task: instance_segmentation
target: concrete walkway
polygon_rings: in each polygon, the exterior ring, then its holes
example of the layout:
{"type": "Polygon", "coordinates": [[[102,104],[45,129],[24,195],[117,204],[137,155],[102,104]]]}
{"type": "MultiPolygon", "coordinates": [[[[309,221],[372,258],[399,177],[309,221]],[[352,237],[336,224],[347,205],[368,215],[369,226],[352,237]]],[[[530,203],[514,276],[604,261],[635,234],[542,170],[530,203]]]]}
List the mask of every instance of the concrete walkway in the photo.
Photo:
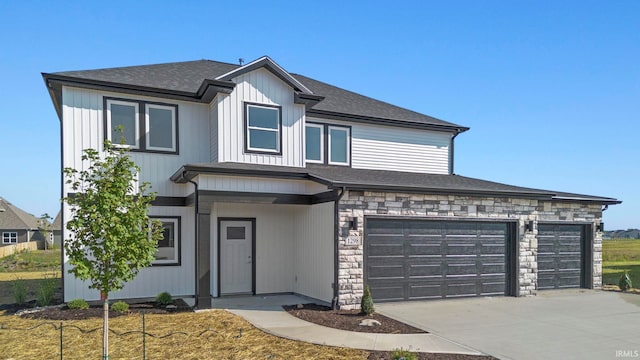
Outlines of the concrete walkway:
{"type": "Polygon", "coordinates": [[[277,295],[275,296],[262,296],[219,298],[213,300],[213,307],[226,310],[245,319],[261,330],[280,337],[323,345],[372,350],[390,351],[401,348],[419,352],[450,353],[478,355],[482,355],[482,353],[465,346],[453,342],[433,334],[378,334],[354,332],[335,329],[314,324],[297,318],[284,311],[281,306],[311,302],[307,299],[292,295],[277,295]]]}

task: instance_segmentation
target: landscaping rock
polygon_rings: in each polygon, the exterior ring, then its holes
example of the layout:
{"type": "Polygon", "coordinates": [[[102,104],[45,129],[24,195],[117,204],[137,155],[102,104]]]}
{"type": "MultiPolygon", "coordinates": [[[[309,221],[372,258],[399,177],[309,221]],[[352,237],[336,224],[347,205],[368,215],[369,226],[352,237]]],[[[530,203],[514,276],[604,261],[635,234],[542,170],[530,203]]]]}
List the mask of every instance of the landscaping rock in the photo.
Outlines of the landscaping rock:
{"type": "Polygon", "coordinates": [[[296,307],[298,309],[303,309],[304,307],[304,305],[302,304],[297,304],[296,307]]]}
{"type": "Polygon", "coordinates": [[[177,308],[177,306],[172,304],[168,305],[166,307],[167,310],[176,310],[177,308]]]}
{"type": "Polygon", "coordinates": [[[361,326],[366,326],[371,327],[376,326],[380,326],[381,324],[380,322],[374,319],[364,319],[366,320],[362,320],[359,324],[361,326]]]}

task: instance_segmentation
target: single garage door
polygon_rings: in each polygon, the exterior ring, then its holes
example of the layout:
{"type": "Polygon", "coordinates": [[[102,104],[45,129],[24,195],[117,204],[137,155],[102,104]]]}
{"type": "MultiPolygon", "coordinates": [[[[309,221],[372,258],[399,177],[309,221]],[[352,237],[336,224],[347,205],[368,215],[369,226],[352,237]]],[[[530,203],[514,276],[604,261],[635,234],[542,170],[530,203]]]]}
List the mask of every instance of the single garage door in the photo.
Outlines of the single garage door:
{"type": "Polygon", "coordinates": [[[365,281],[369,286],[375,301],[393,301],[495,295],[504,295],[507,288],[507,247],[511,224],[496,222],[416,220],[400,219],[367,218],[365,226],[365,281]]]}
{"type": "Polygon", "coordinates": [[[538,289],[580,288],[583,284],[585,229],[584,225],[566,224],[538,224],[538,289]]]}

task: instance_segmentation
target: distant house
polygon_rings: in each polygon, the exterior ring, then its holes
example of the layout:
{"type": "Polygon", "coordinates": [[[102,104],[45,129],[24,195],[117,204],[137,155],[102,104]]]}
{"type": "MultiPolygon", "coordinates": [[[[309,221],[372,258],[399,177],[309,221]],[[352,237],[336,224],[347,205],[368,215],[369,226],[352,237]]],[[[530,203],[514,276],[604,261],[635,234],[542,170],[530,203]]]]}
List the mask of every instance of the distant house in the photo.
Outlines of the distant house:
{"type": "Polygon", "coordinates": [[[4,246],[31,241],[45,240],[39,230],[39,219],[17,207],[12,204],[5,199],[0,197],[0,246],[4,246]]]}
{"type": "Polygon", "coordinates": [[[62,244],[62,220],[61,211],[59,211],[54,220],[52,225],[53,243],[55,245],[59,248],[61,248],[62,244]]]}

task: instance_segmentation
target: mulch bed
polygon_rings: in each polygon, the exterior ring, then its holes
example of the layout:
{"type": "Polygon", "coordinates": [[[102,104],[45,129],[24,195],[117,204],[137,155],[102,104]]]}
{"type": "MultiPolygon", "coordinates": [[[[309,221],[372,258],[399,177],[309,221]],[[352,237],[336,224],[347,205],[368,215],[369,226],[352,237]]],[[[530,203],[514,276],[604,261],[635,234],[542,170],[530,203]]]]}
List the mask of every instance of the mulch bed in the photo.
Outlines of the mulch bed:
{"type": "Polygon", "coordinates": [[[283,307],[288,313],[303,320],[328,327],[351,331],[373,333],[400,334],[405,334],[428,333],[425,331],[387,317],[377,313],[368,316],[362,313],[358,310],[333,310],[329,307],[310,303],[311,304],[303,304],[301,309],[296,305],[288,305],[283,307]],[[373,319],[378,321],[382,324],[378,326],[359,326],[360,322],[366,319],[373,319]]]}
{"type": "MultiPolygon", "coordinates": [[[[33,312],[27,312],[21,315],[26,318],[49,320],[58,320],[62,321],[69,320],[83,320],[91,318],[101,318],[103,315],[103,309],[102,305],[92,305],[87,309],[70,309],[65,305],[63,306],[49,307],[33,312]]],[[[180,312],[189,312],[193,309],[181,299],[175,299],[172,304],[176,306],[175,310],[171,308],[167,309],[166,306],[161,306],[153,302],[132,303],[129,307],[129,311],[123,312],[109,310],[109,318],[113,318],[133,313],[158,314],[166,314],[180,312]]],[[[20,306],[13,305],[6,309],[5,314],[13,314],[20,310],[32,308],[34,304],[27,304],[20,306]]]]}

